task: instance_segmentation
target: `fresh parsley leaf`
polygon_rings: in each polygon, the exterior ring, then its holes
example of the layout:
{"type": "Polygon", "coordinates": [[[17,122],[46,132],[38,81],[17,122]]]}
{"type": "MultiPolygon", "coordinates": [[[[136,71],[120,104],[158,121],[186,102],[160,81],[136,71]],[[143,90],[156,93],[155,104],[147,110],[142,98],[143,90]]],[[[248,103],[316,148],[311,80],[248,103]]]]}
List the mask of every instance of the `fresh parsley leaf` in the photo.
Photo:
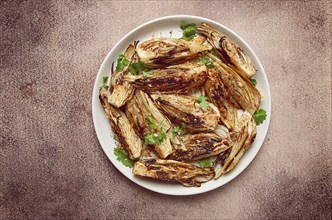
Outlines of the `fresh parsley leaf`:
{"type": "Polygon", "coordinates": [[[162,142],[166,139],[166,134],[164,132],[160,131],[160,132],[153,134],[152,132],[148,132],[144,137],[145,143],[148,145],[155,144],[159,145],[163,143],[162,142]]]}
{"type": "Polygon", "coordinates": [[[209,63],[212,61],[207,57],[201,57],[200,56],[199,61],[204,64],[209,63]]]}
{"type": "Polygon", "coordinates": [[[172,131],[172,133],[173,137],[179,134],[180,132],[180,127],[176,126],[172,131]]]}
{"type": "Polygon", "coordinates": [[[180,27],[183,31],[184,30],[188,27],[191,26],[196,26],[194,25],[196,24],[192,23],[189,24],[184,21],[182,21],[180,25],[180,27]]]}
{"type": "Polygon", "coordinates": [[[211,68],[214,67],[214,66],[211,59],[207,57],[201,57],[200,56],[199,61],[204,64],[207,68],[211,68]]]}
{"type": "Polygon", "coordinates": [[[180,134],[184,132],[186,128],[186,126],[183,122],[181,126],[182,127],[176,126],[172,131],[172,133],[173,137],[180,134]]]}
{"type": "Polygon", "coordinates": [[[145,72],[144,71],[146,72],[150,70],[147,68],[145,63],[141,61],[137,61],[139,62],[133,63],[129,66],[129,70],[132,75],[136,75],[141,72],[145,72]]]}
{"type": "Polygon", "coordinates": [[[253,85],[256,86],[257,84],[257,80],[256,79],[252,79],[252,77],[250,80],[253,85]]]}
{"type": "Polygon", "coordinates": [[[129,60],[122,54],[120,54],[117,60],[117,64],[116,69],[119,73],[121,71],[125,68],[124,67],[129,65],[129,60]]]}
{"type": "Polygon", "coordinates": [[[103,84],[106,84],[108,80],[108,76],[103,76],[103,84]]]}
{"type": "Polygon", "coordinates": [[[154,133],[150,132],[147,133],[144,137],[145,143],[149,145],[151,144],[155,144],[160,145],[166,138],[166,134],[164,133],[160,127],[163,121],[161,121],[157,126],[154,122],[154,120],[152,116],[150,115],[146,117],[146,119],[150,127],[153,129],[154,133]]]}
{"type": "Polygon", "coordinates": [[[150,132],[148,132],[144,137],[145,143],[148,145],[154,144],[155,142],[155,140],[153,134],[150,132]]]}
{"type": "Polygon", "coordinates": [[[200,166],[200,167],[204,168],[213,166],[212,165],[212,159],[208,158],[200,160],[198,162],[200,166]]]}
{"type": "Polygon", "coordinates": [[[209,64],[205,64],[208,69],[211,68],[213,68],[215,66],[211,63],[207,63],[209,64]]]}
{"type": "Polygon", "coordinates": [[[152,76],[152,74],[153,76],[152,71],[144,71],[142,72],[143,76],[147,78],[152,76]]]}
{"type": "Polygon", "coordinates": [[[137,71],[134,65],[135,64],[131,64],[129,67],[129,70],[132,75],[137,75],[137,71]]]}
{"type": "Polygon", "coordinates": [[[115,153],[113,154],[117,157],[116,159],[121,162],[124,166],[132,168],[134,165],[134,161],[133,161],[129,158],[128,157],[124,150],[117,148],[115,148],[113,152],[115,153]]]}
{"type": "Polygon", "coordinates": [[[162,144],[162,143],[166,138],[166,134],[165,133],[161,131],[162,132],[158,132],[157,136],[155,137],[154,138],[156,144],[158,145],[162,144]]]}
{"type": "Polygon", "coordinates": [[[204,109],[208,109],[209,107],[209,102],[207,101],[207,97],[200,95],[202,96],[200,96],[196,99],[200,105],[200,107],[204,109]]]}
{"type": "Polygon", "coordinates": [[[188,41],[193,38],[194,38],[194,37],[196,34],[196,28],[194,26],[190,26],[183,31],[183,36],[182,38],[187,41],[188,41]]]}
{"type": "Polygon", "coordinates": [[[183,30],[183,34],[182,38],[187,41],[188,41],[193,38],[196,34],[196,25],[194,23],[188,24],[184,22],[181,22],[180,28],[183,30]]]}
{"type": "Polygon", "coordinates": [[[265,119],[266,119],[267,115],[265,110],[264,109],[260,109],[256,111],[253,116],[255,120],[257,125],[258,125],[262,124],[265,119]]]}
{"type": "Polygon", "coordinates": [[[155,124],[152,116],[150,115],[146,117],[146,120],[151,128],[153,129],[157,129],[157,125],[155,124]]]}
{"type": "Polygon", "coordinates": [[[107,90],[109,86],[108,86],[107,82],[108,80],[108,76],[103,76],[102,82],[103,80],[102,86],[101,84],[100,88],[103,88],[107,90]]]}

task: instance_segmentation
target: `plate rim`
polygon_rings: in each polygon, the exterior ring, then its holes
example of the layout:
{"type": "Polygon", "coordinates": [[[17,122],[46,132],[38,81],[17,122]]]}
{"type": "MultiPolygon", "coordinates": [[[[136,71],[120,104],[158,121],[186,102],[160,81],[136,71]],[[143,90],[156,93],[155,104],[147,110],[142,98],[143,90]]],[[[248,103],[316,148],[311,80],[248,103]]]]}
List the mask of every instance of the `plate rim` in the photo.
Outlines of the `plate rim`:
{"type": "Polygon", "coordinates": [[[118,40],[107,54],[99,68],[98,72],[95,79],[92,96],[92,114],[94,129],[98,139],[99,144],[101,148],[109,160],[118,171],[127,178],[136,184],[148,190],[167,195],[180,196],[198,195],[199,194],[211,191],[224,185],[228,183],[233,180],[240,174],[250,165],[257,155],[265,141],[269,129],[271,114],[272,105],[271,97],[271,93],[269,84],[265,70],[253,49],[249,45],[246,41],[235,32],[231,29],[224,25],[216,21],[200,16],[180,14],[181,15],[173,15],[165,16],[154,19],[147,21],[130,31],[118,40]],[[125,39],[138,30],[154,23],[164,20],[168,20],[169,19],[194,19],[203,20],[204,22],[208,22],[214,25],[220,26],[229,32],[233,35],[249,50],[253,57],[250,57],[257,62],[254,63],[259,66],[263,73],[263,77],[269,99],[267,101],[267,105],[270,107],[267,110],[267,117],[264,123],[266,123],[266,128],[263,135],[262,142],[253,153],[252,159],[248,163],[244,165],[242,169],[237,172],[231,179],[227,180],[221,184],[216,184],[211,187],[201,191],[197,192],[175,193],[171,191],[167,192],[161,191],[163,190],[153,189],[131,178],[121,171],[117,164],[113,163],[111,159],[106,152],[102,144],[101,138],[101,134],[97,133],[97,126],[96,111],[94,104],[99,97],[99,93],[97,92],[99,87],[98,77],[101,73],[103,68],[106,64],[110,58],[112,53],[125,39]]]}

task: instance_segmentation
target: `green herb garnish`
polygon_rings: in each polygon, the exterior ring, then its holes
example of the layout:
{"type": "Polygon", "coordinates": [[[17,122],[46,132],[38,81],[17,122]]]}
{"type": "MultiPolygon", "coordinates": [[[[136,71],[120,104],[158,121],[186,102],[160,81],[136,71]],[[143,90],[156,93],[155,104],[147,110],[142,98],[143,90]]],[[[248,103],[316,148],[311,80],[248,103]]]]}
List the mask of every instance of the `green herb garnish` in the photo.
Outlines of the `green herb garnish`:
{"type": "Polygon", "coordinates": [[[157,129],[157,125],[155,124],[152,116],[150,115],[146,117],[146,120],[151,128],[153,129],[157,129]]]}
{"type": "Polygon", "coordinates": [[[164,140],[166,139],[166,134],[162,131],[160,131],[156,133],[148,132],[144,137],[145,143],[148,145],[154,144],[161,145],[164,140]]]}
{"type": "Polygon", "coordinates": [[[146,144],[150,145],[155,143],[155,140],[153,134],[150,132],[149,132],[144,136],[145,142],[146,144]]]}
{"type": "Polygon", "coordinates": [[[253,85],[256,86],[257,84],[257,80],[256,79],[252,79],[252,77],[250,80],[253,85]]]}
{"type": "Polygon", "coordinates": [[[116,71],[119,72],[123,70],[124,68],[125,67],[129,65],[129,60],[122,54],[120,54],[117,60],[117,62],[116,71]]]}
{"type": "Polygon", "coordinates": [[[150,115],[146,117],[146,120],[150,127],[151,128],[153,129],[153,132],[148,132],[144,137],[145,143],[149,145],[154,144],[160,145],[166,139],[166,135],[162,130],[160,127],[163,121],[158,124],[160,125],[156,125],[152,116],[150,115]]]}
{"type": "Polygon", "coordinates": [[[183,31],[183,35],[182,38],[187,41],[188,41],[193,38],[195,37],[196,33],[196,25],[194,23],[188,24],[183,21],[183,23],[182,21],[180,27],[183,31]]]}
{"type": "Polygon", "coordinates": [[[187,23],[184,21],[182,21],[180,25],[180,27],[183,31],[184,30],[189,27],[192,26],[196,27],[194,26],[196,26],[195,23],[187,23]]]}
{"type": "Polygon", "coordinates": [[[115,153],[113,154],[117,157],[116,159],[121,162],[124,166],[132,168],[134,165],[134,161],[133,161],[129,158],[128,157],[124,150],[117,148],[115,148],[113,152],[115,153]]]}
{"type": "Polygon", "coordinates": [[[267,115],[265,110],[264,109],[260,109],[256,111],[253,116],[255,120],[257,125],[258,125],[262,124],[265,119],[266,119],[267,115]]]}
{"type": "Polygon", "coordinates": [[[173,137],[177,135],[179,135],[185,131],[186,127],[186,126],[183,122],[181,126],[182,127],[176,126],[172,131],[172,133],[173,137]]]}
{"type": "Polygon", "coordinates": [[[214,66],[211,59],[207,57],[200,57],[199,60],[201,63],[205,65],[208,69],[214,67],[214,66]]]}
{"type": "Polygon", "coordinates": [[[202,96],[200,96],[196,99],[199,104],[201,108],[206,109],[210,108],[209,107],[209,102],[207,101],[207,97],[200,95],[202,96]]]}
{"type": "Polygon", "coordinates": [[[200,160],[198,162],[200,166],[200,167],[204,168],[213,166],[212,165],[212,159],[208,158],[200,160]]]}
{"type": "Polygon", "coordinates": [[[143,76],[147,78],[152,76],[153,74],[151,70],[147,71],[144,71],[142,72],[143,76]]]}
{"type": "Polygon", "coordinates": [[[153,139],[155,139],[155,143],[158,145],[163,144],[161,143],[165,140],[163,139],[166,139],[166,134],[164,132],[160,131],[161,132],[158,132],[157,136],[153,139]]]}
{"type": "Polygon", "coordinates": [[[109,87],[107,83],[108,79],[108,76],[103,76],[102,81],[103,82],[101,86],[99,87],[102,88],[103,88],[107,90],[109,87]]]}
{"type": "Polygon", "coordinates": [[[139,62],[133,63],[129,66],[129,70],[132,75],[136,75],[141,72],[143,72],[143,77],[144,75],[144,71],[146,77],[150,77],[152,74],[153,73],[147,68],[145,63],[141,61],[137,61],[139,62]],[[150,71],[150,73],[148,72],[150,71]]]}
{"type": "Polygon", "coordinates": [[[172,131],[172,133],[173,137],[179,134],[180,132],[180,127],[176,126],[172,131]]]}

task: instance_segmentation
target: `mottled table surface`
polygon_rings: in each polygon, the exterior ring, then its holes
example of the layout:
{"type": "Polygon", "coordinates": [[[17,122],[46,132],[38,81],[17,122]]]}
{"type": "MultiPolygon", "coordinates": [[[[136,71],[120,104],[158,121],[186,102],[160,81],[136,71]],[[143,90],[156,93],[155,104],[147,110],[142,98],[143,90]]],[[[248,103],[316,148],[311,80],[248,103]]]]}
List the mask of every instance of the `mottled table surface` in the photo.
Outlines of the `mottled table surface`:
{"type": "Polygon", "coordinates": [[[331,1],[219,1],[74,1],[0,1],[1,136],[0,159],[0,219],[78,219],[133,218],[164,219],[176,218],[197,219],[251,219],[280,218],[331,219],[331,58],[331,1]],[[217,21],[231,28],[246,40],[259,57],[266,71],[270,85],[272,97],[272,111],[271,122],[267,137],[257,157],[243,173],[223,187],[201,195],[182,197],[167,196],[151,192],[135,184],[118,172],[105,155],[98,142],[92,122],[91,98],[94,81],[98,70],[106,54],[122,36],[140,24],[158,17],[173,14],[188,14],[206,17],[217,21]]]}

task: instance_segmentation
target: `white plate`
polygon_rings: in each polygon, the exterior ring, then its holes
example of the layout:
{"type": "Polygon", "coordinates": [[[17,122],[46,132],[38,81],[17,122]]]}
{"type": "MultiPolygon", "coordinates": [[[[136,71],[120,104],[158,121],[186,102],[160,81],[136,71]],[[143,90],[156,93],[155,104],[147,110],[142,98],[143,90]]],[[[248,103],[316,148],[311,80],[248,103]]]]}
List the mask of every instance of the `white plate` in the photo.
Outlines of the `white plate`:
{"type": "Polygon", "coordinates": [[[100,144],[106,155],[120,172],[132,181],[145,188],[156,192],[171,195],[190,195],[197,194],[209,191],[221,186],[232,180],[246,168],[255,157],[262,145],[267,132],[270,120],[271,110],[271,101],[269,85],[263,68],[259,60],[253,51],[245,41],[234,32],[228,28],[214,21],[202,17],[183,15],[178,15],[159,18],[145,23],[144,23],[127,34],[113,47],[106,57],[101,66],[97,75],[94,87],[92,101],[92,110],[94,125],[100,144]],[[229,173],[220,177],[219,179],[210,181],[201,185],[201,187],[185,187],[179,184],[175,184],[134,176],[131,169],[122,165],[113,154],[113,150],[116,146],[111,129],[110,125],[104,113],[98,97],[99,87],[102,83],[102,76],[108,76],[110,72],[112,63],[115,62],[119,54],[124,52],[127,46],[137,40],[141,42],[150,39],[154,36],[169,37],[172,29],[172,37],[179,38],[183,35],[180,26],[181,21],[198,24],[204,22],[210,24],[221,31],[238,45],[253,61],[257,70],[257,75],[254,77],[257,81],[257,87],[262,94],[262,100],[260,108],[267,110],[267,118],[262,125],[257,126],[257,135],[255,140],[251,147],[247,150],[236,167],[229,173]]]}

